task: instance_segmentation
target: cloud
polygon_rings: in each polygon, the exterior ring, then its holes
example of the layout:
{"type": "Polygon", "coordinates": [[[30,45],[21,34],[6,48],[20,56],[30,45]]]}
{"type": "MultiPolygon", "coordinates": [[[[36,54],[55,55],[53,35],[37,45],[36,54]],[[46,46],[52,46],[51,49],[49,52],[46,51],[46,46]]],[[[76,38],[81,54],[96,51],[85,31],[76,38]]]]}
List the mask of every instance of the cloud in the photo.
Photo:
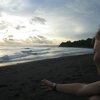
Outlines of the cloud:
{"type": "Polygon", "coordinates": [[[3,44],[5,45],[10,44],[8,45],[19,44],[19,41],[16,41],[13,37],[13,35],[9,35],[4,38],[3,39],[3,44]]]}
{"type": "Polygon", "coordinates": [[[14,42],[13,35],[8,35],[7,37],[3,39],[5,43],[6,42],[14,42]]]}
{"type": "Polygon", "coordinates": [[[15,28],[18,30],[25,28],[27,27],[25,26],[17,25],[15,28]]]}
{"type": "Polygon", "coordinates": [[[0,24],[0,30],[3,30],[7,28],[8,27],[8,23],[7,23],[3,21],[1,21],[0,24]]]}
{"type": "Polygon", "coordinates": [[[23,44],[21,40],[17,40],[13,38],[15,37],[13,35],[9,35],[4,38],[3,39],[2,43],[0,40],[1,45],[14,45],[12,46],[18,45],[22,45],[23,44]]]}
{"type": "Polygon", "coordinates": [[[30,42],[34,44],[52,44],[52,41],[47,39],[46,37],[39,35],[35,36],[32,37],[31,35],[26,41],[27,42],[31,43],[30,42]]]}
{"type": "Polygon", "coordinates": [[[39,30],[35,29],[33,29],[32,32],[39,32],[39,30]]]}
{"type": "Polygon", "coordinates": [[[89,37],[92,37],[97,28],[100,26],[100,15],[99,11],[100,7],[100,1],[98,0],[89,0],[47,0],[42,0],[44,1],[38,0],[0,0],[0,32],[3,30],[8,30],[7,35],[8,33],[17,34],[19,31],[19,35],[21,33],[30,34],[26,36],[29,36],[31,33],[31,37],[29,40],[34,42],[35,43],[46,43],[50,42],[47,38],[54,38],[57,39],[61,37],[63,39],[68,38],[77,39],[89,37]],[[2,16],[3,18],[2,12],[6,13],[11,16],[8,19],[10,20],[1,20],[2,16]],[[21,18],[20,20],[14,19],[13,20],[14,16],[22,17],[21,18]],[[50,29],[47,29],[49,31],[44,31],[46,30],[46,25],[50,26],[50,29]],[[41,34],[38,36],[34,36],[32,35],[37,35],[35,34],[41,34]],[[43,38],[44,35],[48,37],[46,38],[44,36],[43,38]],[[90,33],[92,34],[87,34],[90,33]],[[11,20],[11,24],[10,22],[11,20]]]}
{"type": "Polygon", "coordinates": [[[37,23],[44,24],[46,23],[46,19],[39,17],[35,17],[31,19],[31,24],[33,22],[37,23]]]}
{"type": "Polygon", "coordinates": [[[0,2],[0,11],[3,12],[9,13],[12,14],[16,14],[20,13],[20,14],[25,11],[27,7],[26,8],[27,4],[27,0],[24,0],[24,3],[23,0],[15,0],[17,1],[13,0],[0,0],[1,4],[0,2]]]}

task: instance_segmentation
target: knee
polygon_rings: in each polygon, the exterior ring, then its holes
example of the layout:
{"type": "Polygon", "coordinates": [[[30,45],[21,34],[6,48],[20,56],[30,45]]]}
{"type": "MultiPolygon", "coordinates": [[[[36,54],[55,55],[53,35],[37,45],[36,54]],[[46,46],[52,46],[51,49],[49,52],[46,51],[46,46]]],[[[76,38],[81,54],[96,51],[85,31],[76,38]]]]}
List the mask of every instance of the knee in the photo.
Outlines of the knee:
{"type": "Polygon", "coordinates": [[[93,96],[88,99],[90,100],[100,100],[100,96],[93,96]]]}

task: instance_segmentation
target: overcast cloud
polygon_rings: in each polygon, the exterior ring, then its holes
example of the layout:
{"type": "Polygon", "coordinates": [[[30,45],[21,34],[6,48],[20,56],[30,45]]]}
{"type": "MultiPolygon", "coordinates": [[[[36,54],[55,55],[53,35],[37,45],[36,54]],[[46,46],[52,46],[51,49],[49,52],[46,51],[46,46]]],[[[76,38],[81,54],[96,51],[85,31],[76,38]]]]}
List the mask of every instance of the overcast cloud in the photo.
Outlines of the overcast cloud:
{"type": "MultiPolygon", "coordinates": [[[[100,19],[99,21],[100,15],[99,11],[100,9],[100,0],[0,0],[0,33],[10,35],[9,33],[13,34],[17,34],[19,32],[22,36],[22,34],[26,34],[27,38],[30,36],[34,37],[34,35],[38,37],[38,41],[43,39],[43,41],[51,41],[53,42],[55,40],[62,42],[61,41],[85,39],[91,37],[92,37],[96,34],[95,33],[100,26],[100,19]],[[7,15],[12,16],[12,19],[11,21],[4,19],[8,19],[5,16],[7,15]],[[14,21],[12,23],[12,20],[17,20],[19,20],[14,23],[14,21]],[[42,38],[43,35],[44,37],[45,35],[46,39],[42,38]]],[[[36,38],[33,39],[36,41],[36,38]]]]}

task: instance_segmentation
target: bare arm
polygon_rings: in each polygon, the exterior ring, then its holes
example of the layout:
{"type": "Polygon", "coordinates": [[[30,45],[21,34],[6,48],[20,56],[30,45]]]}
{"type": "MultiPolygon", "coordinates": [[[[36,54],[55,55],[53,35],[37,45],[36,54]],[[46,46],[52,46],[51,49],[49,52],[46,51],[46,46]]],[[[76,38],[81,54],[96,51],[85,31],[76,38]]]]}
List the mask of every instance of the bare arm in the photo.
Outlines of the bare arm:
{"type": "Polygon", "coordinates": [[[60,92],[63,92],[68,94],[79,95],[79,91],[84,87],[85,87],[85,84],[77,83],[73,83],[71,84],[57,84],[56,86],[56,90],[60,92]]]}
{"type": "Polygon", "coordinates": [[[71,84],[57,84],[56,88],[57,90],[58,91],[70,94],[81,96],[87,96],[96,95],[100,95],[100,81],[99,81],[97,82],[96,82],[89,84],[73,83],[71,84]]]}
{"type": "MultiPolygon", "coordinates": [[[[100,95],[100,81],[98,81],[93,83],[87,84],[78,83],[66,84],[57,84],[56,86],[56,90],[60,92],[63,92],[69,94],[80,96],[89,96],[96,95],[100,95]]],[[[42,81],[43,87],[45,90],[52,90],[51,86],[53,83],[53,82],[46,80],[44,80],[42,81]]]]}
{"type": "Polygon", "coordinates": [[[82,95],[100,95],[100,81],[99,81],[92,83],[88,84],[81,89],[80,89],[79,93],[82,95]]]}

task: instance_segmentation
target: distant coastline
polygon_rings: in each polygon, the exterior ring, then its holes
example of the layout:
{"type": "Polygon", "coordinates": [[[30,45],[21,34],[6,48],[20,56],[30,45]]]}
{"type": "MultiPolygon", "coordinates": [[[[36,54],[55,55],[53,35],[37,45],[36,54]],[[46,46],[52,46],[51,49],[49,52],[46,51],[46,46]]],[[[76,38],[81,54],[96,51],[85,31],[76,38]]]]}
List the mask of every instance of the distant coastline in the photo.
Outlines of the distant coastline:
{"type": "Polygon", "coordinates": [[[92,38],[89,38],[85,40],[84,39],[76,41],[71,42],[71,41],[62,42],[59,46],[60,47],[78,47],[89,48],[93,48],[93,46],[94,42],[92,38]]]}

